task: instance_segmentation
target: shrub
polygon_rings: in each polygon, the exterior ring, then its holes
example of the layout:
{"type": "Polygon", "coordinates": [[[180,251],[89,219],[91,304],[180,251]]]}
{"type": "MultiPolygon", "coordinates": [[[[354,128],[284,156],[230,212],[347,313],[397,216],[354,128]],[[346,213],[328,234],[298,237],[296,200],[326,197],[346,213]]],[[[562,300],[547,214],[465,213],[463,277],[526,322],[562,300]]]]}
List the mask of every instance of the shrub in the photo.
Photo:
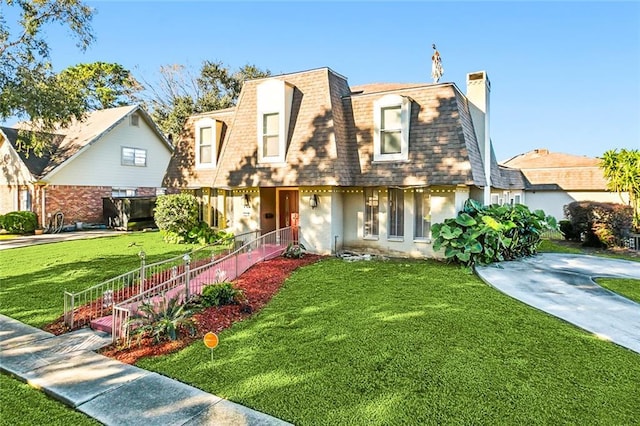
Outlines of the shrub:
{"type": "Polygon", "coordinates": [[[564,206],[564,211],[573,228],[581,233],[584,233],[584,240],[583,244],[587,246],[603,246],[607,247],[618,246],[622,247],[630,235],[633,221],[633,208],[629,206],[621,204],[590,201],[577,201],[564,206]]]}
{"type": "Polygon", "coordinates": [[[23,234],[32,233],[38,226],[37,217],[35,213],[28,211],[17,211],[5,214],[2,218],[1,226],[10,233],[19,234],[23,234]]]}
{"type": "Polygon", "coordinates": [[[180,335],[180,329],[186,329],[192,336],[195,332],[195,327],[191,318],[192,312],[184,307],[186,306],[179,303],[180,299],[176,297],[168,299],[166,297],[156,305],[149,301],[140,305],[139,312],[130,319],[126,324],[131,327],[131,336],[138,336],[138,345],[144,336],[148,336],[153,337],[155,344],[165,339],[176,340],[180,335]]]}
{"type": "Polygon", "coordinates": [[[169,242],[180,243],[185,242],[188,237],[189,232],[199,224],[198,213],[198,202],[196,197],[190,194],[170,194],[157,197],[154,218],[157,226],[164,235],[165,241],[169,242]]]}
{"type": "Polygon", "coordinates": [[[199,222],[196,226],[189,231],[184,239],[185,242],[192,243],[198,243],[202,245],[209,244],[220,241],[222,243],[228,243],[234,236],[233,234],[211,228],[206,222],[199,222]]]}
{"type": "Polygon", "coordinates": [[[566,240],[576,241],[580,241],[580,232],[572,225],[571,221],[567,220],[560,220],[559,223],[559,228],[565,239],[566,240]]]}
{"type": "Polygon", "coordinates": [[[234,287],[232,283],[228,282],[222,282],[208,285],[204,287],[200,299],[200,304],[205,307],[229,305],[232,304],[241,304],[244,300],[244,294],[241,290],[234,287]]]}
{"type": "Polygon", "coordinates": [[[299,243],[300,244],[289,243],[284,253],[283,254],[284,257],[294,259],[299,259],[303,257],[304,256],[304,252],[306,249],[303,244],[299,243]]]}
{"type": "Polygon", "coordinates": [[[558,228],[554,217],[546,216],[542,210],[531,212],[526,205],[499,205],[483,206],[475,200],[467,200],[463,209],[456,218],[447,219],[442,223],[432,225],[432,232],[434,239],[433,250],[445,249],[444,255],[446,259],[460,263],[468,267],[478,264],[486,264],[498,261],[509,260],[535,254],[543,231],[558,228]]]}

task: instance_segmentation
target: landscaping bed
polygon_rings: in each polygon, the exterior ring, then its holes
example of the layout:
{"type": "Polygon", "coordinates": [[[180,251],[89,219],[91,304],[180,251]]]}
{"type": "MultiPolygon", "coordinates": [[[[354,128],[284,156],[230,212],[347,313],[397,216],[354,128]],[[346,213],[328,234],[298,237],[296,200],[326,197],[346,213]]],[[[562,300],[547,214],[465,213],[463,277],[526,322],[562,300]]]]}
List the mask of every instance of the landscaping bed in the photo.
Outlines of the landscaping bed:
{"type": "Polygon", "coordinates": [[[229,305],[207,308],[197,313],[193,317],[196,328],[196,333],[192,337],[185,333],[178,340],[155,343],[151,337],[145,337],[138,343],[135,337],[130,346],[126,346],[114,344],[103,349],[102,354],[126,363],[132,364],[143,357],[167,354],[182,349],[194,341],[200,339],[208,332],[213,332],[217,333],[246,318],[260,310],[277,292],[292,272],[299,267],[315,263],[323,257],[316,255],[307,254],[299,259],[292,259],[281,257],[265,261],[255,265],[239,277],[234,283],[236,288],[242,290],[246,299],[246,303],[242,305],[229,305]]]}

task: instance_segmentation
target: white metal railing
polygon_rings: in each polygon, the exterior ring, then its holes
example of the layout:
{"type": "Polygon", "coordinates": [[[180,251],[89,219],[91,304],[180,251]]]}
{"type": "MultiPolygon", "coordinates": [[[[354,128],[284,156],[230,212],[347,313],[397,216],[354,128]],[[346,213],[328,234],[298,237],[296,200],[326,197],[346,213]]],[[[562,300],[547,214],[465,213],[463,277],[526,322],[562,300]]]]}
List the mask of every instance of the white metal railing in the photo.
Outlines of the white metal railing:
{"type": "MultiPolygon", "coordinates": [[[[110,315],[114,305],[122,302],[158,284],[169,280],[174,276],[183,272],[185,265],[185,254],[151,264],[146,264],[146,255],[142,250],[139,254],[141,267],[78,292],[64,292],[64,322],[66,326],[72,329],[78,328],[88,324],[95,319],[110,315]]],[[[192,266],[198,266],[206,264],[217,258],[225,256],[237,247],[243,245],[245,241],[257,238],[260,230],[240,234],[234,238],[234,243],[225,244],[221,241],[188,252],[190,262],[192,266]]]]}
{"type": "Polygon", "coordinates": [[[640,251],[640,234],[631,234],[628,240],[627,244],[629,249],[636,251],[640,251]]]}
{"type": "Polygon", "coordinates": [[[165,298],[178,297],[183,300],[187,300],[193,295],[201,293],[204,286],[224,280],[234,280],[253,265],[262,261],[279,256],[284,252],[289,244],[293,243],[294,231],[289,227],[274,231],[244,243],[241,247],[224,257],[212,258],[209,262],[198,265],[192,264],[186,255],[184,269],[178,271],[166,281],[160,283],[116,304],[113,308],[112,323],[112,337],[114,342],[128,338],[129,330],[128,324],[130,316],[136,313],[138,307],[143,303],[157,303],[165,298]]]}

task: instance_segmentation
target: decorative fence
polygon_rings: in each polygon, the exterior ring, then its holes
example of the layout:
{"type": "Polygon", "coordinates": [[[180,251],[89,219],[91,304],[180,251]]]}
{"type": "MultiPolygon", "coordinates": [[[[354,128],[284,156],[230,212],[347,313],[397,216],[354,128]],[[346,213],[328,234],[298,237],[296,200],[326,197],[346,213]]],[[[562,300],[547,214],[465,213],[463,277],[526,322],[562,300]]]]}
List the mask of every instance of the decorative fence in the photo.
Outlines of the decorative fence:
{"type": "Polygon", "coordinates": [[[67,327],[74,329],[89,324],[92,320],[110,315],[114,306],[161,284],[172,280],[184,272],[187,259],[192,268],[208,264],[230,253],[235,249],[259,237],[260,230],[237,235],[233,243],[218,242],[192,251],[184,255],[146,265],[146,255],[142,250],[139,254],[141,262],[140,267],[136,269],[78,292],[64,292],[64,322],[67,327]]]}
{"type": "Polygon", "coordinates": [[[165,298],[169,299],[176,297],[186,300],[195,294],[201,294],[203,287],[209,284],[226,280],[233,280],[258,262],[279,256],[284,252],[289,244],[293,242],[293,230],[289,227],[268,233],[258,238],[246,242],[239,248],[226,256],[213,259],[205,264],[192,264],[188,255],[184,256],[184,268],[180,270],[174,270],[169,279],[136,294],[129,298],[118,303],[113,307],[112,326],[112,337],[114,342],[123,339],[127,339],[129,330],[128,321],[132,314],[136,313],[139,306],[144,303],[152,303],[157,304],[165,298]]]}

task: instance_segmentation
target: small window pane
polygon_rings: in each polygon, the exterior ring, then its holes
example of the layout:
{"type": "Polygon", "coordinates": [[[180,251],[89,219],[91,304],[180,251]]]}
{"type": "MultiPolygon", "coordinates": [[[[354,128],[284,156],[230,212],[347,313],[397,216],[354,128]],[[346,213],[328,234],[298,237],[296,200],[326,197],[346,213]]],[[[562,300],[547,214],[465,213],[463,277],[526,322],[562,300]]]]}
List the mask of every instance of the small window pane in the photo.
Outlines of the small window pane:
{"type": "Polygon", "coordinates": [[[381,150],[382,154],[393,154],[401,152],[401,131],[396,131],[392,132],[384,131],[382,134],[382,145],[381,150]]]}
{"type": "Polygon", "coordinates": [[[383,130],[392,129],[401,129],[401,106],[396,107],[382,108],[382,117],[381,126],[383,130]]]}
{"type": "Polygon", "coordinates": [[[364,192],[365,198],[365,212],[364,235],[366,237],[373,237],[378,236],[378,217],[379,207],[378,190],[371,188],[365,188],[364,192]]]}
{"type": "Polygon", "coordinates": [[[430,214],[430,193],[423,189],[417,189],[414,195],[414,205],[415,209],[414,213],[415,219],[415,238],[428,238],[430,235],[430,223],[431,219],[430,214]]]}
{"type": "Polygon", "coordinates": [[[389,188],[389,237],[402,237],[404,234],[404,193],[403,189],[397,188],[389,188]]]}
{"type": "Polygon", "coordinates": [[[263,145],[263,157],[270,157],[279,155],[279,136],[264,136],[263,145]]]}
{"type": "Polygon", "coordinates": [[[212,137],[212,128],[210,127],[202,127],[204,128],[200,128],[200,145],[211,145],[212,137]]]}
{"type": "Polygon", "coordinates": [[[200,158],[199,156],[200,163],[211,163],[212,161],[212,154],[211,156],[212,149],[211,145],[203,145],[205,146],[200,146],[200,158]]]}
{"type": "Polygon", "coordinates": [[[273,114],[265,114],[263,124],[263,135],[279,135],[279,116],[278,112],[273,114]]]}

